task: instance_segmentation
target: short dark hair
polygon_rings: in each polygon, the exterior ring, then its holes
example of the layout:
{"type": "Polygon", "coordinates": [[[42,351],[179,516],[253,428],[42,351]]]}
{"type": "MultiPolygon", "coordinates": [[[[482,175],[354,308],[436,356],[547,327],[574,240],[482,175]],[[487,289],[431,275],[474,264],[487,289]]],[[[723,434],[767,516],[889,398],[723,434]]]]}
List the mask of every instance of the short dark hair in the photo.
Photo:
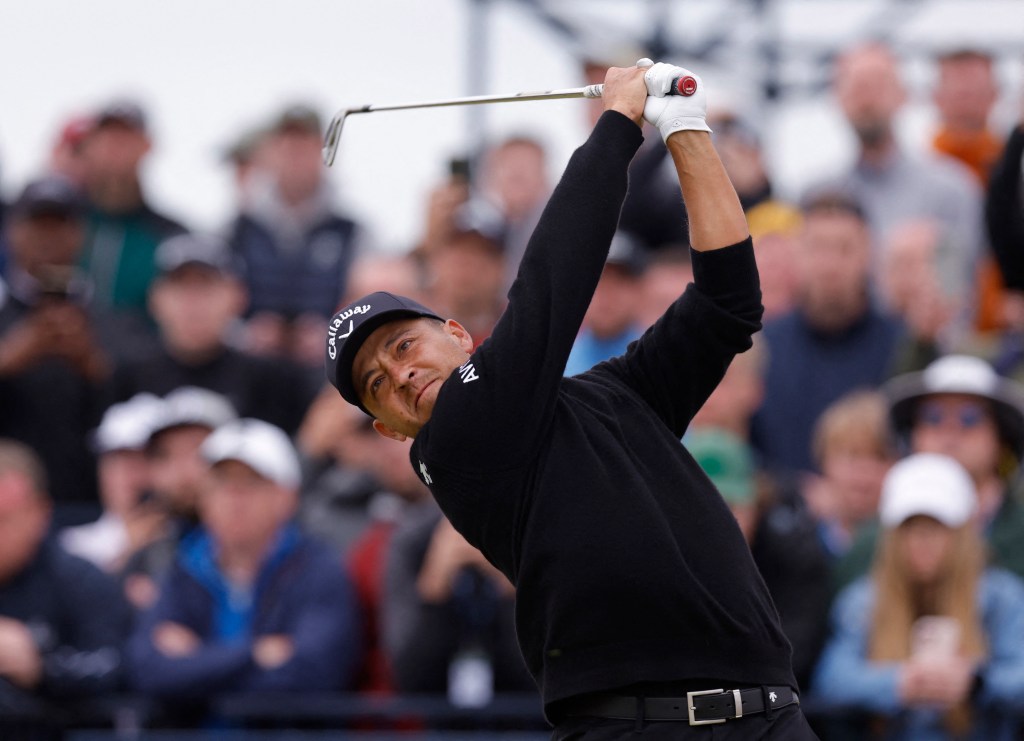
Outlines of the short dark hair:
{"type": "Polygon", "coordinates": [[[11,472],[20,474],[29,480],[35,493],[40,500],[49,501],[49,487],[47,474],[39,456],[29,446],[9,438],[0,438],[0,477],[11,472]]]}
{"type": "Polygon", "coordinates": [[[835,214],[846,214],[854,217],[863,223],[867,222],[866,212],[861,202],[852,194],[842,189],[821,189],[808,194],[800,203],[800,211],[803,216],[835,214]]]}

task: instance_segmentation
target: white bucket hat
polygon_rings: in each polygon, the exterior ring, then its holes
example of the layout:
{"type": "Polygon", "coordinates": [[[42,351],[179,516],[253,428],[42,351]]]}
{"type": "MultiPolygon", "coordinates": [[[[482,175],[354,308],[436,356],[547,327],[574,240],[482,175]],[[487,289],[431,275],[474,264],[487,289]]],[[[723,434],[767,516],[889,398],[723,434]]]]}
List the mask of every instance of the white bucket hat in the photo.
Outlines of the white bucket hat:
{"type": "Polygon", "coordinates": [[[907,435],[913,427],[917,405],[923,398],[938,394],[966,394],[987,400],[992,404],[1001,437],[1012,449],[1018,460],[1024,455],[1024,389],[1018,383],[997,374],[990,364],[980,358],[964,355],[950,355],[935,360],[922,371],[901,375],[888,382],[883,389],[890,403],[890,416],[896,432],[901,435],[907,435]]]}

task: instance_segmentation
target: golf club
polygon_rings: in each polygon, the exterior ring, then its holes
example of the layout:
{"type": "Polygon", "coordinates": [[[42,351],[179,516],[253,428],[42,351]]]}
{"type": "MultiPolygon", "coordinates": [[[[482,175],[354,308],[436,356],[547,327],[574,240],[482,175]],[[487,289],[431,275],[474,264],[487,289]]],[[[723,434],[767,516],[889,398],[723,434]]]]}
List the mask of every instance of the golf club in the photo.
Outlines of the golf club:
{"type": "MultiPolygon", "coordinates": [[[[327,129],[322,154],[324,164],[330,166],[334,163],[345,119],[350,115],[375,112],[509,102],[580,98],[598,98],[602,96],[603,84],[592,84],[584,87],[499,95],[488,95],[461,97],[423,102],[377,105],[373,104],[339,110],[333,117],[327,129]]],[[[674,79],[669,93],[690,96],[696,91],[696,80],[688,75],[674,79]]]]}

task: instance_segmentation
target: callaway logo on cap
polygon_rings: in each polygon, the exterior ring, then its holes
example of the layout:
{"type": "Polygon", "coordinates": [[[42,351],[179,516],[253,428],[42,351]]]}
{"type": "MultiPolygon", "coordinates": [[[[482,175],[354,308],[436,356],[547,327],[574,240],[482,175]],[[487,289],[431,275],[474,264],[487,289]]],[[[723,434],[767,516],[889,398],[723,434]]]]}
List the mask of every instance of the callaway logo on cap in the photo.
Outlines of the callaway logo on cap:
{"type": "Polygon", "coordinates": [[[360,347],[373,331],[386,323],[399,319],[415,317],[427,317],[444,321],[436,313],[411,299],[384,292],[377,292],[363,297],[346,306],[334,315],[329,323],[325,351],[325,369],[328,380],[335,386],[346,401],[366,411],[359,398],[351,378],[352,363],[360,347]]]}

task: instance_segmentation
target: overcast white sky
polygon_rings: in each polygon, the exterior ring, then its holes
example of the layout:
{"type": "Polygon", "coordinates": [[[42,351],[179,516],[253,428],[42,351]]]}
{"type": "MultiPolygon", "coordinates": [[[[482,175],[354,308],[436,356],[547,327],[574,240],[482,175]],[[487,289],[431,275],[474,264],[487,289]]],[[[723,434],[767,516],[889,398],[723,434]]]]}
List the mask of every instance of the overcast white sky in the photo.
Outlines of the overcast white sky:
{"type": "MultiPolygon", "coordinates": [[[[229,175],[218,154],[239,132],[266,119],[287,102],[308,100],[327,117],[338,108],[367,103],[391,103],[466,95],[468,0],[87,0],[34,0],[2,3],[0,15],[0,189],[9,199],[40,167],[64,119],[117,96],[135,96],[149,110],[156,146],[144,174],[154,204],[196,228],[216,228],[229,217],[233,203],[229,175]]],[[[362,115],[348,119],[338,162],[329,174],[350,210],[369,225],[383,248],[406,248],[418,231],[426,191],[444,174],[448,158],[463,152],[467,108],[362,115]]],[[[577,86],[583,82],[564,41],[516,6],[496,1],[491,19],[487,92],[498,93],[577,86]]],[[[850,153],[847,133],[826,98],[793,105],[763,122],[777,182],[792,191],[850,153]]],[[[582,100],[486,106],[487,133],[492,137],[514,132],[536,133],[548,144],[553,175],[586,133],[582,100]]],[[[1002,9],[1003,21],[991,12],[972,16],[995,25],[987,33],[1024,26],[1021,0],[988,0],[982,4],[1002,9]]],[[[917,33],[960,32],[969,25],[937,4],[917,33]]],[[[930,124],[926,101],[909,107],[904,126],[915,137],[930,124]]],[[[677,12],[720,9],[714,2],[671,5],[677,12]]],[[[594,2],[589,8],[623,13],[626,4],[594,2]]],[[[677,27],[693,31],[687,17],[676,17],[677,27]]],[[[808,32],[818,34],[824,27],[819,19],[808,32]]],[[[847,3],[845,7],[871,6],[867,3],[847,3]]],[[[1019,82],[1018,68],[1009,77],[1019,82]]]]}

